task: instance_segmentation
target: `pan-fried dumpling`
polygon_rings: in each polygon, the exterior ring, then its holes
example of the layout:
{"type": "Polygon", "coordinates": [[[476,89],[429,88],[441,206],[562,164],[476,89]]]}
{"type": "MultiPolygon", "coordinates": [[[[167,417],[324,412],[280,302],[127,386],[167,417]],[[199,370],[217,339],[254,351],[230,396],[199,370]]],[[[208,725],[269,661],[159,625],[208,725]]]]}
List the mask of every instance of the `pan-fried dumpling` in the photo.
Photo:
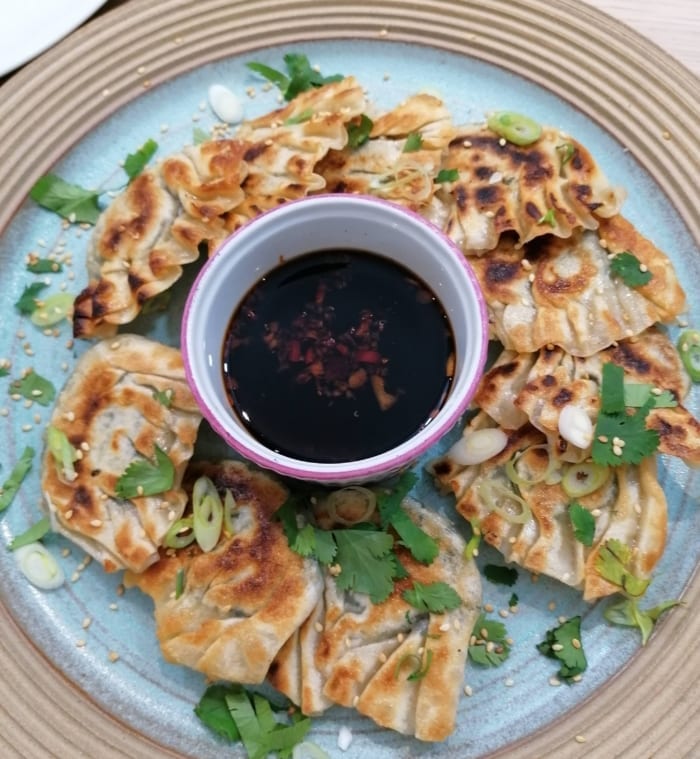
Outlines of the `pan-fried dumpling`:
{"type": "Polygon", "coordinates": [[[309,714],[318,714],[333,703],[355,708],[381,725],[426,741],[443,740],[453,731],[471,633],[480,607],[481,593],[479,574],[472,560],[464,560],[465,543],[445,518],[407,498],[403,504],[413,521],[439,542],[440,553],[431,565],[418,564],[405,549],[397,553],[409,576],[397,582],[393,594],[381,604],[373,604],[365,594],[339,591],[333,577],[327,574],[324,596],[295,639],[289,642],[274,662],[270,674],[270,681],[309,714]],[[456,609],[438,615],[418,611],[402,598],[403,591],[412,587],[413,580],[425,584],[441,581],[453,586],[464,602],[456,609]],[[424,677],[413,680],[406,679],[419,665],[428,667],[424,677]]]}
{"type": "Polygon", "coordinates": [[[601,222],[599,231],[576,232],[568,240],[551,235],[538,238],[522,247],[503,241],[496,250],[481,258],[472,259],[471,263],[486,299],[492,334],[508,349],[521,353],[530,353],[549,345],[558,346],[574,356],[590,356],[618,341],[638,334],[657,322],[668,322],[685,310],[685,296],[668,258],[643,237],[626,221],[619,216],[601,222]],[[630,287],[610,271],[610,255],[622,252],[621,239],[625,250],[631,252],[652,274],[651,282],[640,287],[630,287]],[[608,239],[616,239],[616,246],[612,247],[608,239]]]}
{"type": "Polygon", "coordinates": [[[201,416],[187,383],[179,351],[139,336],[123,334],[117,340],[98,342],[81,357],[59,396],[50,421],[51,427],[63,434],[74,451],[69,455],[76,461],[58,461],[48,446],[44,453],[41,484],[45,503],[54,530],[65,535],[100,562],[108,572],[127,567],[138,573],[157,560],[159,547],[172,523],[181,516],[188,498],[181,486],[183,473],[192,453],[201,416]],[[116,496],[116,482],[134,461],[146,459],[153,461],[156,447],[166,454],[175,469],[172,484],[165,492],[126,499],[116,496]]]}
{"type": "Polygon", "coordinates": [[[320,163],[318,169],[325,179],[327,191],[376,195],[417,210],[430,205],[435,191],[435,180],[439,172],[443,151],[454,132],[449,112],[440,100],[428,94],[419,94],[409,98],[394,109],[374,118],[369,140],[359,147],[347,147],[341,151],[331,151],[320,163]]]}
{"type": "Polygon", "coordinates": [[[529,146],[517,146],[501,138],[484,125],[457,127],[456,134],[450,143],[442,168],[459,171],[459,179],[444,185],[439,194],[448,209],[445,231],[468,255],[479,255],[496,247],[502,234],[514,233],[520,245],[536,237],[550,233],[560,237],[569,237],[575,228],[596,229],[601,219],[610,217],[618,213],[624,193],[612,187],[587,150],[575,140],[549,127],[543,129],[541,137],[529,146]]]}
{"type": "MultiPolygon", "coordinates": [[[[502,451],[481,464],[463,466],[450,452],[430,465],[438,483],[455,494],[457,509],[485,539],[507,559],[533,572],[546,574],[582,591],[585,601],[616,593],[620,589],[602,577],[596,565],[596,557],[609,540],[618,540],[630,549],[632,558],[629,570],[638,579],[647,579],[663,552],[666,537],[667,515],[665,496],[657,481],[655,456],[645,457],[638,466],[626,465],[609,468],[607,479],[591,493],[573,498],[566,493],[560,481],[569,466],[553,455],[543,434],[530,425],[508,432],[508,443],[502,451]],[[587,547],[575,537],[568,509],[574,499],[592,513],[595,520],[595,533],[592,546],[587,547]],[[515,476],[507,470],[508,461],[515,467],[515,476]]],[[[482,411],[473,419],[464,432],[465,437],[477,430],[496,426],[482,411]]]]}
{"type": "Polygon", "coordinates": [[[156,631],[165,660],[198,670],[210,678],[250,684],[262,682],[275,655],[316,606],[322,591],[322,578],[317,562],[302,557],[290,550],[280,522],[275,520],[274,513],[286,499],[287,491],[280,483],[240,462],[198,463],[187,473],[193,477],[208,476],[222,495],[230,489],[237,506],[233,519],[234,532],[223,536],[212,551],[204,553],[194,544],[184,549],[163,551],[159,561],[143,573],[125,573],[125,585],[138,587],[154,600],[156,631]],[[175,597],[176,578],[181,569],[184,574],[182,595],[175,597]]]}
{"type": "Polygon", "coordinates": [[[590,357],[584,358],[572,356],[558,348],[541,350],[535,354],[520,354],[505,350],[483,378],[474,400],[475,404],[505,429],[516,429],[528,421],[546,435],[551,448],[565,461],[583,461],[590,453],[590,446],[582,450],[559,435],[559,417],[565,407],[571,405],[584,410],[595,424],[600,404],[599,396],[603,364],[610,362],[623,366],[627,383],[641,383],[670,392],[678,406],[653,408],[647,418],[647,427],[658,431],[660,437],[659,452],[681,457],[691,465],[700,465],[700,424],[681,403],[688,391],[689,382],[676,349],[665,333],[653,328],[636,337],[622,342],[590,357]]]}

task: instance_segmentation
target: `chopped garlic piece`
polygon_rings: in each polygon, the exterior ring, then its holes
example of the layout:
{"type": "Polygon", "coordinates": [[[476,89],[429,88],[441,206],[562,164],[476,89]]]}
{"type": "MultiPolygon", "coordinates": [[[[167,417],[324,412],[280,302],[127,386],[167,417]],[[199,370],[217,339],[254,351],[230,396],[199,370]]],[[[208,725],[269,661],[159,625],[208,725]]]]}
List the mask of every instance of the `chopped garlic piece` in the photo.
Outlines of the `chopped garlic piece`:
{"type": "Polygon", "coordinates": [[[559,434],[566,440],[579,448],[584,449],[588,447],[592,442],[594,433],[594,428],[591,420],[585,410],[572,404],[564,406],[559,416],[558,425],[559,434]]]}
{"type": "Polygon", "coordinates": [[[209,103],[216,116],[222,121],[228,123],[237,123],[241,121],[243,117],[243,108],[240,100],[233,92],[223,85],[219,84],[214,84],[209,87],[208,94],[209,103]]]}
{"type": "Polygon", "coordinates": [[[449,450],[447,456],[458,465],[468,466],[482,463],[501,452],[507,446],[508,438],[504,431],[498,428],[488,428],[465,433],[449,450]]]}

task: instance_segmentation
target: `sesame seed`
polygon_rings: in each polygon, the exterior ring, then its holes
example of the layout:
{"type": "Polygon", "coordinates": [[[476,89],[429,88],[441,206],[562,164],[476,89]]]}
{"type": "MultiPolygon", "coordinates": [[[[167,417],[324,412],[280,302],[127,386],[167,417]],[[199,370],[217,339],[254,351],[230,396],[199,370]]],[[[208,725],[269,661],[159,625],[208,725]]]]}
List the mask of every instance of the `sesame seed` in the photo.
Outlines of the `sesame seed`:
{"type": "Polygon", "coordinates": [[[88,629],[92,623],[92,619],[89,617],[85,617],[82,622],[82,628],[84,629],[88,629]]]}
{"type": "Polygon", "coordinates": [[[85,646],[86,645],[86,641],[83,639],[77,639],[75,643],[76,647],[81,648],[85,646]]]}
{"type": "Polygon", "coordinates": [[[512,647],[514,643],[514,639],[511,637],[507,637],[505,640],[508,645],[512,647]]]}
{"type": "Polygon", "coordinates": [[[534,273],[532,272],[531,272],[528,277],[528,281],[531,283],[534,283],[536,278],[534,273]]]}
{"type": "Polygon", "coordinates": [[[600,238],[599,240],[599,244],[601,248],[605,249],[608,247],[608,243],[606,239],[604,238],[600,238]]]}
{"type": "Polygon", "coordinates": [[[491,219],[495,217],[495,215],[494,211],[490,210],[488,210],[484,212],[484,216],[491,219]]]}
{"type": "Polygon", "coordinates": [[[462,143],[463,147],[468,148],[472,147],[472,142],[468,140],[464,140],[462,143]]]}
{"type": "Polygon", "coordinates": [[[405,639],[405,637],[403,633],[398,633],[397,638],[398,643],[402,643],[405,639]]]}
{"type": "Polygon", "coordinates": [[[440,632],[445,632],[449,631],[451,627],[450,622],[443,622],[445,623],[441,624],[439,628],[438,628],[440,632]]]}
{"type": "Polygon", "coordinates": [[[553,676],[549,678],[549,685],[555,687],[560,686],[561,682],[557,677],[553,676]]]}
{"type": "Polygon", "coordinates": [[[509,611],[506,609],[500,609],[498,613],[502,618],[507,618],[509,615],[509,611]]]}
{"type": "Polygon", "coordinates": [[[613,445],[612,450],[613,454],[617,456],[621,456],[622,454],[622,447],[618,445],[613,445]]]}
{"type": "Polygon", "coordinates": [[[642,263],[639,268],[641,272],[645,273],[646,272],[648,271],[648,268],[646,264],[642,263]]]}
{"type": "Polygon", "coordinates": [[[590,511],[591,515],[595,517],[599,517],[600,516],[602,512],[601,509],[597,508],[595,508],[590,511]]]}
{"type": "Polygon", "coordinates": [[[314,625],[314,629],[319,633],[323,632],[323,626],[320,622],[316,622],[314,625]]]}
{"type": "Polygon", "coordinates": [[[386,663],[387,659],[387,658],[386,654],[382,652],[383,653],[380,653],[378,658],[381,663],[386,663]]]}
{"type": "Polygon", "coordinates": [[[94,527],[98,527],[102,526],[102,521],[99,519],[94,519],[90,521],[90,525],[94,527]]]}
{"type": "Polygon", "coordinates": [[[355,707],[358,705],[359,701],[359,696],[357,695],[355,696],[354,697],[352,703],[353,707],[355,707]]]}
{"type": "Polygon", "coordinates": [[[86,452],[90,450],[90,446],[88,442],[83,440],[80,444],[80,448],[84,451],[86,452]]]}
{"type": "Polygon", "coordinates": [[[558,617],[558,620],[559,624],[563,624],[567,622],[568,621],[568,617],[562,615],[558,617]]]}
{"type": "Polygon", "coordinates": [[[114,651],[110,651],[108,655],[108,657],[109,661],[114,663],[115,662],[119,659],[119,654],[114,651]]]}
{"type": "Polygon", "coordinates": [[[68,520],[70,520],[73,516],[74,513],[72,509],[70,509],[65,512],[64,517],[68,520]]]}
{"type": "Polygon", "coordinates": [[[473,694],[473,690],[471,686],[465,683],[464,688],[464,694],[470,698],[473,694]]]}
{"type": "Polygon", "coordinates": [[[388,35],[388,31],[386,28],[382,28],[378,33],[380,37],[385,37],[388,35]]]}
{"type": "Polygon", "coordinates": [[[115,341],[110,344],[110,348],[113,350],[115,350],[119,348],[121,344],[119,341],[115,341]]]}
{"type": "MultiPolygon", "coordinates": [[[[22,396],[20,394],[16,393],[12,393],[10,396],[10,397],[13,401],[17,401],[21,400],[22,396]]],[[[685,347],[687,351],[687,346],[685,346],[685,347]]]]}
{"type": "Polygon", "coordinates": [[[455,619],[453,623],[454,629],[457,631],[461,630],[461,623],[459,619],[455,619]]]}
{"type": "Polygon", "coordinates": [[[561,643],[553,643],[551,647],[553,651],[562,651],[564,647],[561,643]]]}
{"type": "Polygon", "coordinates": [[[582,680],[583,679],[581,674],[577,674],[572,677],[572,680],[575,682],[581,682],[582,680]]]}
{"type": "Polygon", "coordinates": [[[511,687],[515,684],[513,679],[511,678],[506,678],[504,682],[505,686],[507,687],[511,687]]]}
{"type": "Polygon", "coordinates": [[[80,573],[76,571],[71,576],[71,582],[75,583],[76,582],[80,579],[80,573]]]}
{"type": "Polygon", "coordinates": [[[69,548],[63,548],[61,552],[62,557],[66,558],[67,557],[69,556],[71,552],[69,548]]]}
{"type": "Polygon", "coordinates": [[[597,440],[602,443],[606,443],[610,440],[609,439],[607,436],[603,435],[599,435],[597,439],[599,439],[597,440]]]}
{"type": "Polygon", "coordinates": [[[501,147],[504,147],[507,143],[506,139],[502,137],[501,137],[498,142],[501,147]]]}
{"type": "Polygon", "coordinates": [[[577,743],[582,744],[586,742],[586,740],[585,736],[578,734],[580,735],[576,735],[574,739],[577,743]]]}
{"type": "Polygon", "coordinates": [[[573,647],[577,649],[581,649],[581,643],[579,639],[575,638],[573,638],[571,642],[573,647]]]}
{"type": "Polygon", "coordinates": [[[486,650],[488,653],[492,653],[496,647],[494,642],[489,640],[486,644],[486,650]]]}
{"type": "Polygon", "coordinates": [[[112,611],[117,611],[118,609],[118,605],[115,603],[110,603],[108,608],[112,611]]]}
{"type": "Polygon", "coordinates": [[[480,636],[485,640],[489,638],[488,629],[486,628],[482,628],[479,632],[480,636]]]}
{"type": "Polygon", "coordinates": [[[0,415],[5,417],[9,415],[9,410],[7,407],[3,407],[1,408],[0,409],[0,415]]]}
{"type": "Polygon", "coordinates": [[[31,431],[33,428],[31,424],[24,424],[21,429],[25,432],[31,431]]]}
{"type": "Polygon", "coordinates": [[[664,130],[662,133],[662,138],[667,141],[671,139],[671,134],[668,130],[664,130]]]}
{"type": "Polygon", "coordinates": [[[651,393],[656,396],[660,396],[663,392],[663,390],[661,388],[655,387],[653,389],[652,387],[651,393]]]}
{"type": "Polygon", "coordinates": [[[556,608],[556,602],[554,601],[550,601],[548,604],[548,610],[550,611],[554,611],[556,608]]]}

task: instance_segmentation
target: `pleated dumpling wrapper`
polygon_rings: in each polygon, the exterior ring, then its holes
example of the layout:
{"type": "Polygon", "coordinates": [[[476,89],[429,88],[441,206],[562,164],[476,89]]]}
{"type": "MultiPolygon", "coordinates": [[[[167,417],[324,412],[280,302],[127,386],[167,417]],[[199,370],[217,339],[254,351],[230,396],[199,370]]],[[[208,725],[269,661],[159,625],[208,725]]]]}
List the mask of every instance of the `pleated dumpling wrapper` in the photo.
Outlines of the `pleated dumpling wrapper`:
{"type": "Polygon", "coordinates": [[[140,572],[158,559],[158,549],[172,523],[181,516],[188,498],[180,485],[185,467],[192,455],[201,416],[185,378],[180,351],[137,335],[124,335],[97,343],[82,355],[58,397],[47,432],[48,442],[43,456],[41,485],[45,504],[54,530],[67,536],[110,571],[127,568],[140,572]],[[136,477],[121,479],[132,464],[155,467],[159,474],[155,485],[136,477]]]}
{"type": "Polygon", "coordinates": [[[480,576],[473,560],[464,558],[465,542],[446,518],[408,498],[402,504],[412,521],[439,543],[439,555],[429,566],[415,561],[407,550],[399,548],[396,553],[409,576],[397,581],[393,592],[387,600],[374,605],[366,594],[339,590],[332,575],[327,572],[323,597],[295,636],[290,639],[274,662],[270,672],[270,682],[298,705],[304,714],[318,714],[335,703],[354,708],[380,725],[428,741],[442,741],[454,731],[458,703],[461,695],[470,636],[480,610],[481,598],[480,576]],[[426,585],[437,582],[446,583],[455,590],[463,603],[440,614],[417,610],[402,597],[405,590],[412,588],[414,581],[426,585]],[[414,671],[422,671],[420,677],[410,677],[414,671]]]}
{"type": "Polygon", "coordinates": [[[316,560],[304,558],[290,549],[280,522],[275,520],[275,512],[287,498],[286,488],[268,475],[250,468],[242,462],[226,461],[217,463],[197,463],[188,472],[188,478],[208,477],[224,500],[228,489],[236,503],[231,515],[232,533],[224,529],[217,545],[210,552],[203,552],[196,543],[184,548],[163,550],[159,561],[141,574],[125,573],[125,586],[138,588],[153,599],[157,635],[165,660],[202,672],[211,679],[250,684],[262,682],[275,655],[313,610],[321,596],[323,580],[316,560]],[[181,578],[182,593],[177,594],[178,574],[181,578]]]}
{"type": "Polygon", "coordinates": [[[565,409],[575,409],[589,416],[594,427],[598,417],[603,366],[609,361],[623,368],[626,393],[638,395],[633,401],[637,407],[652,396],[658,405],[651,409],[646,420],[646,427],[659,433],[659,452],[681,458],[694,467],[700,465],[700,423],[682,404],[691,384],[675,347],[665,332],[652,327],[637,337],[622,341],[590,357],[583,358],[572,356],[559,348],[544,349],[528,355],[505,350],[483,377],[474,402],[503,428],[516,429],[529,422],[547,436],[550,449],[567,462],[584,461],[591,453],[591,440],[584,446],[562,426],[562,413],[566,414],[565,409]]]}
{"type": "Polygon", "coordinates": [[[620,340],[637,335],[658,322],[669,323],[686,310],[685,295],[668,257],[645,238],[624,218],[617,216],[601,222],[597,231],[579,231],[566,240],[552,235],[540,237],[521,247],[506,241],[486,256],[470,261],[486,299],[492,337],[499,340],[505,348],[521,353],[530,353],[549,345],[557,346],[574,356],[590,356],[620,340]],[[640,286],[630,286],[612,269],[612,257],[626,252],[631,253],[651,276],[649,282],[640,286]]]}
{"type": "Polygon", "coordinates": [[[567,238],[577,229],[596,229],[602,219],[611,217],[619,211],[625,195],[620,189],[612,186],[586,148],[577,141],[553,128],[544,126],[540,138],[523,147],[507,141],[484,125],[457,126],[441,167],[456,176],[453,180],[442,183],[437,195],[445,207],[444,231],[469,255],[481,255],[495,248],[503,234],[511,233],[521,245],[536,237],[549,234],[567,238]]]}
{"type": "MultiPolygon", "coordinates": [[[[664,550],[667,525],[666,499],[657,479],[656,456],[647,456],[637,465],[622,465],[604,468],[587,468],[580,464],[565,464],[549,449],[545,436],[527,423],[521,429],[505,431],[507,442],[502,450],[481,463],[464,465],[455,447],[430,465],[438,483],[455,494],[457,510],[505,559],[533,572],[545,574],[582,591],[584,599],[590,601],[620,591],[621,587],[611,582],[599,558],[619,549],[629,557],[619,575],[628,575],[640,583],[646,582],[664,550]],[[569,510],[574,500],[594,519],[594,530],[589,546],[577,538],[569,510]],[[575,497],[565,487],[565,481],[582,491],[575,497]],[[582,486],[589,482],[598,484],[589,493],[582,486]]],[[[498,426],[484,412],[480,412],[465,429],[464,436],[498,426]]]]}

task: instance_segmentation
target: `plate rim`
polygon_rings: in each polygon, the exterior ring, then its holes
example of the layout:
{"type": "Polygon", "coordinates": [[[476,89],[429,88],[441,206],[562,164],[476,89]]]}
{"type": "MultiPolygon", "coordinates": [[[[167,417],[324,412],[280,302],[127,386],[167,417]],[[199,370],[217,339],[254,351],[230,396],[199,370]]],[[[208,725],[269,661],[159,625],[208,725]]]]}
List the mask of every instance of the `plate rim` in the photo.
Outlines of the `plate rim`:
{"type": "MultiPolygon", "coordinates": [[[[218,0],[169,0],[172,17],[163,25],[164,11],[145,0],[132,0],[92,20],[32,62],[0,87],[1,111],[11,111],[11,117],[0,123],[0,161],[6,159],[8,184],[0,195],[10,202],[0,203],[0,235],[16,212],[34,178],[47,169],[94,126],[144,91],[205,63],[256,47],[291,43],[284,35],[319,33],[322,39],[383,38],[423,45],[426,28],[435,34],[428,46],[465,54],[516,71],[516,58],[494,60],[495,35],[485,30],[489,19],[508,20],[510,25],[532,13],[560,23],[561,44],[575,44],[575,26],[589,31],[595,40],[623,36],[626,43],[614,81],[640,84],[639,73],[653,74],[638,101],[650,110],[635,133],[622,115],[599,111],[594,115],[575,104],[627,147],[663,190],[700,248],[700,217],[691,210],[700,207],[700,191],[688,184],[688,177],[700,175],[700,137],[692,135],[700,115],[700,96],[688,99],[683,93],[700,92],[700,80],[677,61],[633,30],[594,8],[569,0],[461,0],[335,2],[332,23],[317,20],[313,0],[244,0],[231,9],[218,0]],[[212,40],[201,27],[208,16],[245,19],[236,48],[225,50],[221,35],[215,36],[217,54],[211,58],[212,40]],[[42,142],[41,157],[33,157],[30,172],[21,156],[11,154],[18,146],[17,125],[28,133],[55,123],[56,134],[42,142]],[[284,8],[282,29],[263,43],[252,44],[257,28],[284,8]],[[38,96],[51,81],[55,88],[57,67],[62,67],[59,79],[71,96],[70,105],[38,96]],[[142,39],[160,26],[156,44],[116,37],[115,30],[138,32],[142,39]],[[98,49],[109,63],[89,72],[84,65],[86,55],[95,56],[98,49]],[[459,29],[441,30],[439,21],[449,10],[459,29]],[[669,177],[659,167],[670,160],[680,171],[669,177]],[[197,33],[177,35],[189,19],[197,33]],[[460,30],[477,37],[456,38],[460,30]],[[257,22],[248,20],[259,11],[257,22]]],[[[620,755],[643,739],[645,752],[686,753],[690,739],[700,743],[700,727],[692,727],[691,705],[700,703],[700,683],[684,676],[691,666],[700,671],[700,652],[658,662],[657,649],[692,652],[697,626],[690,623],[691,611],[682,608],[664,620],[651,645],[638,652],[616,676],[590,699],[535,733],[491,756],[570,756],[602,750],[620,755]],[[682,715],[688,730],[678,737],[671,710],[675,698],[682,698],[689,710],[682,715]],[[653,705],[634,695],[651,681],[662,691],[653,705]],[[586,736],[586,745],[575,744],[575,735],[586,736]]],[[[60,735],[72,751],[100,750],[100,756],[173,757],[181,755],[156,745],[94,704],[77,684],[67,679],[24,634],[4,606],[0,606],[0,630],[7,633],[0,642],[0,663],[6,667],[6,682],[17,682],[22,669],[40,673],[41,697],[15,689],[0,711],[5,741],[23,757],[46,756],[46,747],[56,745],[58,725],[25,727],[22,705],[53,702],[69,691],[73,709],[61,708],[56,712],[66,720],[72,717],[75,736],[60,735]]],[[[576,80],[575,71],[564,73],[558,91],[548,87],[541,72],[528,77],[571,103],[564,92],[567,82],[576,80]]],[[[690,608],[700,600],[700,579],[697,568],[683,596],[690,608]]],[[[538,29],[527,31],[533,41],[538,29]]]]}

